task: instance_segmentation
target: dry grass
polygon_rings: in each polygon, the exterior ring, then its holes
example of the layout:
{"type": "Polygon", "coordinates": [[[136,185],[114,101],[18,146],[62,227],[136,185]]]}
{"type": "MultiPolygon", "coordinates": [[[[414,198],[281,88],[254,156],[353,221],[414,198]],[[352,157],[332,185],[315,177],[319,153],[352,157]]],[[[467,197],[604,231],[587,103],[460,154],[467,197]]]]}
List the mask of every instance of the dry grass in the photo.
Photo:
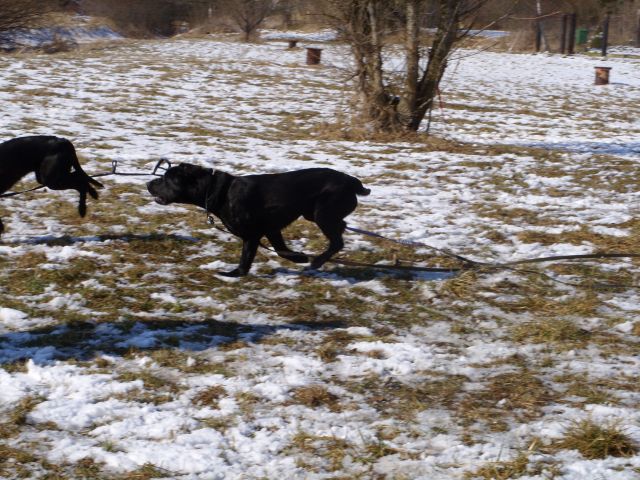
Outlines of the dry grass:
{"type": "Polygon", "coordinates": [[[0,475],[6,475],[7,477],[14,476],[18,478],[29,478],[30,473],[25,467],[30,464],[34,464],[40,461],[39,459],[34,453],[20,449],[13,448],[6,445],[0,445],[0,475]]]}
{"type": "Polygon", "coordinates": [[[27,422],[27,415],[44,399],[33,396],[28,396],[21,399],[16,405],[3,415],[6,420],[0,424],[0,438],[9,438],[17,434],[20,430],[27,422]]]}
{"type": "MultiPolygon", "coordinates": [[[[314,460],[321,458],[323,461],[329,463],[327,467],[329,471],[334,471],[342,468],[343,462],[352,447],[347,441],[334,437],[313,435],[304,431],[300,431],[294,436],[288,449],[305,453],[312,456],[314,460]]],[[[314,469],[313,465],[308,463],[305,467],[310,469],[314,469]]],[[[319,465],[315,469],[320,470],[319,465]]]]}
{"type": "Polygon", "coordinates": [[[518,240],[527,243],[539,243],[543,245],[551,245],[559,243],[568,243],[576,245],[594,245],[598,251],[609,252],[635,252],[639,251],[640,245],[640,241],[632,236],[625,236],[621,237],[592,232],[587,226],[580,226],[578,229],[565,231],[561,233],[552,233],[541,231],[524,231],[517,234],[518,240]]]}
{"type": "Polygon", "coordinates": [[[141,380],[144,388],[131,390],[129,392],[115,396],[118,398],[144,403],[160,404],[172,401],[175,397],[183,389],[174,382],[165,376],[161,377],[149,371],[129,371],[120,373],[116,380],[122,382],[129,382],[141,380]]]}
{"type": "Polygon", "coordinates": [[[472,472],[465,473],[464,478],[468,480],[506,480],[520,478],[526,476],[539,476],[546,479],[551,480],[559,476],[561,471],[559,467],[552,463],[538,461],[532,463],[530,459],[531,452],[527,451],[525,452],[519,452],[517,456],[511,460],[506,460],[487,463],[477,470],[472,472]]]}
{"type": "MultiPolygon", "coordinates": [[[[182,372],[189,374],[196,374],[221,375],[227,377],[233,376],[233,372],[231,366],[225,363],[212,362],[207,359],[199,357],[191,352],[185,352],[174,348],[170,349],[164,348],[150,352],[150,357],[161,367],[165,367],[174,368],[182,372]]],[[[204,331],[201,334],[202,339],[206,340],[210,332],[204,331]]],[[[194,337],[187,338],[191,341],[196,341],[201,339],[199,335],[194,337]]]]}
{"type": "Polygon", "coordinates": [[[153,465],[153,464],[148,463],[137,469],[124,475],[117,480],[149,480],[157,478],[167,478],[174,477],[175,473],[168,470],[162,469],[153,465]]]}
{"type": "Polygon", "coordinates": [[[465,479],[478,479],[478,478],[486,480],[506,480],[523,476],[527,473],[527,468],[529,464],[529,460],[528,455],[521,453],[511,461],[500,461],[487,464],[472,473],[465,474],[465,479]]]}
{"type": "Polygon", "coordinates": [[[573,348],[584,345],[589,339],[591,335],[590,332],[577,326],[574,321],[568,319],[558,318],[553,318],[549,319],[542,319],[532,322],[528,322],[516,325],[512,329],[512,337],[515,342],[551,343],[558,344],[564,348],[573,348]]]}
{"type": "Polygon", "coordinates": [[[218,408],[218,405],[220,398],[227,395],[227,392],[225,388],[219,385],[214,385],[205,389],[201,391],[193,397],[192,401],[195,405],[202,406],[206,406],[212,408],[218,408]]]}
{"type": "Polygon", "coordinates": [[[377,410],[383,417],[398,418],[404,421],[412,421],[417,413],[432,408],[455,408],[458,397],[462,391],[467,378],[462,376],[450,375],[439,378],[426,378],[421,381],[417,380],[407,384],[392,378],[383,379],[375,375],[371,375],[359,380],[342,384],[346,389],[363,396],[366,403],[377,410]]]}
{"type": "Polygon", "coordinates": [[[292,395],[292,402],[294,403],[303,405],[309,408],[314,408],[325,407],[332,411],[341,411],[338,396],[328,391],[328,389],[323,385],[311,385],[309,386],[299,387],[293,390],[292,395]]]}
{"type": "Polygon", "coordinates": [[[620,457],[629,457],[635,455],[639,450],[638,446],[624,431],[618,424],[600,425],[589,419],[572,424],[566,431],[563,438],[553,443],[551,449],[557,449],[578,450],[586,459],[603,459],[609,456],[620,457]]]}
{"type": "Polygon", "coordinates": [[[482,389],[466,393],[458,403],[457,414],[468,425],[480,421],[484,422],[492,431],[506,431],[509,427],[508,419],[512,417],[519,421],[529,421],[542,415],[542,409],[556,400],[556,394],[537,376],[525,369],[516,372],[499,374],[492,377],[485,381],[482,389]]]}

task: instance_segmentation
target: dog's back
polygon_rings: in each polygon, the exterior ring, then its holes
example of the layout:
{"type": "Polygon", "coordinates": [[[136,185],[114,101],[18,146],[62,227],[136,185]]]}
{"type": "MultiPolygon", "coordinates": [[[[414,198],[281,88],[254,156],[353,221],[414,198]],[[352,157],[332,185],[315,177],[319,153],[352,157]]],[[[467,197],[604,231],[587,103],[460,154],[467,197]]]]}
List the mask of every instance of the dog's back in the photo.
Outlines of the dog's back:
{"type": "Polygon", "coordinates": [[[238,177],[236,179],[256,186],[262,190],[265,195],[270,198],[283,200],[290,199],[299,200],[304,198],[315,197],[323,193],[327,193],[331,191],[341,191],[363,196],[369,195],[370,190],[364,187],[359,179],[344,173],[328,168],[310,168],[281,173],[249,175],[238,177]]]}
{"type": "Polygon", "coordinates": [[[22,158],[39,157],[51,151],[55,151],[67,144],[72,143],[65,139],[54,136],[36,135],[38,136],[27,136],[14,138],[4,142],[0,143],[0,168],[2,168],[7,162],[14,158],[22,158]]]}
{"type": "Polygon", "coordinates": [[[42,158],[43,148],[40,141],[34,141],[34,137],[20,137],[0,143],[0,193],[4,193],[19,180],[28,173],[35,170],[39,159],[42,158]]]}
{"type": "Polygon", "coordinates": [[[29,172],[35,172],[39,183],[45,183],[39,176],[39,168],[45,158],[57,157],[59,161],[57,168],[75,170],[83,179],[92,184],[101,187],[102,185],[87,175],[81,167],[74,147],[71,141],[64,138],[47,135],[39,135],[14,138],[0,144],[0,193],[6,191],[21,178],[29,172]]]}

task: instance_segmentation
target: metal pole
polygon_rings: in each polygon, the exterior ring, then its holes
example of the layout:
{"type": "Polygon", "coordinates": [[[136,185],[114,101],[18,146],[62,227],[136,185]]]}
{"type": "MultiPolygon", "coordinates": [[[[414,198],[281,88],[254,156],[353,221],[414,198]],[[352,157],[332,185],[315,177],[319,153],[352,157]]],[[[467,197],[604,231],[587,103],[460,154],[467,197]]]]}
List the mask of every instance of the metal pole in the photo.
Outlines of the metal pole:
{"type": "Polygon", "coordinates": [[[636,47],[640,47],[640,8],[637,12],[637,19],[636,34],[635,45],[636,47]]]}
{"type": "Polygon", "coordinates": [[[575,41],[577,21],[577,14],[573,12],[570,16],[569,27],[568,50],[568,55],[573,55],[575,48],[575,41]]]}
{"type": "Polygon", "coordinates": [[[567,33],[568,15],[564,14],[562,17],[561,39],[561,45],[560,50],[562,54],[566,54],[566,39],[567,33]]]}
{"type": "Polygon", "coordinates": [[[610,14],[607,14],[605,18],[603,26],[602,49],[602,56],[606,58],[609,38],[609,30],[610,18],[610,14]]]}

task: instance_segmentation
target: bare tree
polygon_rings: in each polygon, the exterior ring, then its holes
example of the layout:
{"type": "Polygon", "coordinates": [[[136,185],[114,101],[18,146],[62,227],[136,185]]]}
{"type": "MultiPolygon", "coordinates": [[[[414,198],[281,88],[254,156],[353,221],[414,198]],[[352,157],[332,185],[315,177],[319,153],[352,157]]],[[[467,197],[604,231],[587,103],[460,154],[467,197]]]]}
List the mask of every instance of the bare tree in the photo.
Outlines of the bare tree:
{"type": "Polygon", "coordinates": [[[243,33],[245,41],[250,41],[255,34],[257,30],[267,17],[273,13],[277,3],[273,0],[228,0],[225,3],[225,9],[234,22],[243,33]]]}
{"type": "Polygon", "coordinates": [[[467,35],[473,23],[474,16],[489,0],[332,0],[330,17],[350,46],[356,64],[355,77],[365,119],[378,131],[406,129],[416,132],[433,105],[449,58],[456,44],[467,35]],[[404,33],[405,68],[403,72],[387,72],[384,68],[384,56],[385,38],[400,32],[404,33]],[[436,16],[436,28],[429,49],[424,49],[421,25],[427,16],[436,16]]]}
{"type": "Polygon", "coordinates": [[[0,0],[0,31],[32,26],[34,22],[40,18],[45,14],[51,11],[53,5],[51,2],[40,0],[0,0]]]}

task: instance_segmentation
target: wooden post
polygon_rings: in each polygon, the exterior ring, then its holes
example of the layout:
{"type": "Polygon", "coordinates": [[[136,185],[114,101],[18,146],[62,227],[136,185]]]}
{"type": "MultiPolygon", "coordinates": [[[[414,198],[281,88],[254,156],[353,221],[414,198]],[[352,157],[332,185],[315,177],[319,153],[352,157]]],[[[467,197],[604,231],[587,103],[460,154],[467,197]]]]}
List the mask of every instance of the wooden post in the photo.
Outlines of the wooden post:
{"type": "Polygon", "coordinates": [[[606,58],[608,45],[609,37],[609,30],[610,18],[610,14],[607,14],[605,18],[603,26],[602,47],[602,56],[606,58]]]}
{"type": "Polygon", "coordinates": [[[609,73],[611,69],[611,67],[595,67],[595,71],[596,75],[595,80],[595,85],[605,85],[609,84],[609,73]]]}
{"type": "Polygon", "coordinates": [[[575,52],[575,41],[577,22],[577,14],[573,12],[570,16],[569,22],[568,45],[568,55],[573,55],[575,52]]]}
{"type": "Polygon", "coordinates": [[[567,28],[568,20],[568,15],[564,14],[562,17],[561,39],[561,45],[560,50],[563,55],[566,53],[567,28]]]}
{"type": "Polygon", "coordinates": [[[321,57],[322,49],[318,48],[313,48],[307,47],[307,59],[306,63],[309,65],[315,65],[320,64],[321,60],[321,57]]]}

